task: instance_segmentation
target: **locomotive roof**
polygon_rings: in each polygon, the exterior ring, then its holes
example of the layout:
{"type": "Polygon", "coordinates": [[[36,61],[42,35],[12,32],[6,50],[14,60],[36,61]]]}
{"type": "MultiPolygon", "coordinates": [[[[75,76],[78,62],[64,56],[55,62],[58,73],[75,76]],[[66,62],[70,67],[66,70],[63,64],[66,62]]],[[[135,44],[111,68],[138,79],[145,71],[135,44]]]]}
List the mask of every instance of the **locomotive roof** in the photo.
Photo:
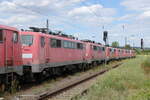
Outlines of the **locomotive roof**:
{"type": "MultiPolygon", "coordinates": [[[[98,43],[93,43],[93,42],[85,42],[85,43],[91,44],[96,46],[103,46],[104,47],[104,45],[98,43]]],[[[84,42],[84,41],[83,41],[84,42]]]]}
{"type": "Polygon", "coordinates": [[[75,41],[73,42],[77,41],[75,42],[79,42],[84,43],[82,41],[78,40],[65,37],[64,37],[57,35],[47,34],[39,32],[35,32],[27,31],[22,31],[20,32],[24,34],[28,34],[33,35],[31,34],[35,35],[44,36],[58,39],[63,40],[75,41]]]}
{"type": "Polygon", "coordinates": [[[67,40],[76,42],[85,43],[89,43],[95,45],[99,46],[97,45],[101,46],[105,46],[104,45],[96,43],[86,42],[79,40],[69,38],[60,36],[61,35],[59,35],[46,34],[39,32],[37,32],[27,31],[23,31],[20,33],[26,34],[30,34],[44,36],[48,36],[54,38],[63,40],[67,40]]]}
{"type": "Polygon", "coordinates": [[[4,25],[0,25],[0,29],[5,29],[14,31],[18,31],[18,29],[16,28],[4,25]]]}

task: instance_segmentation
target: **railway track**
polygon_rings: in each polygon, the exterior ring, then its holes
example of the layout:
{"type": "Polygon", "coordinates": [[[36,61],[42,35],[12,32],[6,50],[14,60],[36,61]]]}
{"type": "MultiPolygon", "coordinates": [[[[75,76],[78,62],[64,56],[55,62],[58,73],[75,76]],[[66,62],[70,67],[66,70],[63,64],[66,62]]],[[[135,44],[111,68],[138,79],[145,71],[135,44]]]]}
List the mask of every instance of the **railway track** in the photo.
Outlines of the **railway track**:
{"type": "Polygon", "coordinates": [[[117,64],[111,67],[111,69],[105,69],[101,71],[87,75],[85,75],[82,77],[80,77],[77,79],[66,82],[63,84],[62,84],[51,90],[49,90],[35,96],[35,99],[38,100],[47,100],[49,98],[56,96],[61,93],[68,90],[69,89],[73,88],[73,87],[85,82],[89,80],[94,78],[95,77],[103,74],[107,72],[112,69],[116,68],[122,64],[123,63],[118,63],[120,64],[117,64]]]}

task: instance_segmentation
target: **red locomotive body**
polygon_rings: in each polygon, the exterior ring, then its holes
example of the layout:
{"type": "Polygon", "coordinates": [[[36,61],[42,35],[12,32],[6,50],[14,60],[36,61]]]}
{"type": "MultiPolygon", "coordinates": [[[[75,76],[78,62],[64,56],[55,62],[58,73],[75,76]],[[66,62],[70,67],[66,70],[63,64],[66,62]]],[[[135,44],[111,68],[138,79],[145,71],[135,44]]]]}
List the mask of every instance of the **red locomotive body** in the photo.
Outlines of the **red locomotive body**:
{"type": "Polygon", "coordinates": [[[127,52],[127,56],[125,57],[130,58],[130,50],[125,51],[127,52]]]}
{"type": "Polygon", "coordinates": [[[21,67],[22,66],[21,47],[20,38],[18,33],[19,33],[17,29],[15,28],[2,25],[0,25],[0,56],[1,54],[0,61],[0,74],[2,74],[12,72],[17,72],[18,74],[21,73],[19,74],[23,73],[20,71],[22,70],[21,67]]]}
{"type": "Polygon", "coordinates": [[[122,49],[119,48],[118,51],[118,55],[120,60],[122,57],[122,49]]]}
{"type": "Polygon", "coordinates": [[[118,48],[114,48],[114,55],[115,59],[119,59],[119,49],[118,48]]]}
{"type": "Polygon", "coordinates": [[[77,64],[84,62],[85,62],[85,43],[78,40],[76,40],[60,36],[56,36],[37,32],[21,32],[22,40],[22,53],[23,61],[24,65],[31,66],[32,68],[32,72],[35,73],[41,72],[46,68],[62,66],[66,65],[77,64]]]}
{"type": "Polygon", "coordinates": [[[112,60],[115,60],[117,55],[116,54],[116,49],[114,48],[111,49],[112,56],[112,60]]]}
{"type": "Polygon", "coordinates": [[[135,57],[136,55],[135,51],[134,50],[130,50],[130,55],[131,57],[135,57]]]}
{"type": "Polygon", "coordinates": [[[126,58],[126,49],[123,49],[123,58],[126,58]]]}
{"type": "Polygon", "coordinates": [[[0,86],[2,86],[2,84],[6,84],[7,82],[7,84],[11,81],[12,81],[14,75],[11,74],[22,75],[23,75],[22,59],[21,54],[22,54],[21,51],[21,46],[19,32],[16,28],[11,27],[2,25],[0,25],[0,86]]]}
{"type": "Polygon", "coordinates": [[[86,42],[86,55],[85,53],[86,57],[86,61],[89,63],[92,63],[94,61],[101,62],[105,60],[105,47],[99,44],[95,43],[86,42]]]}
{"type": "Polygon", "coordinates": [[[106,58],[108,62],[108,60],[113,60],[115,56],[114,48],[110,47],[106,47],[106,52],[105,50],[106,54],[106,58]]]}

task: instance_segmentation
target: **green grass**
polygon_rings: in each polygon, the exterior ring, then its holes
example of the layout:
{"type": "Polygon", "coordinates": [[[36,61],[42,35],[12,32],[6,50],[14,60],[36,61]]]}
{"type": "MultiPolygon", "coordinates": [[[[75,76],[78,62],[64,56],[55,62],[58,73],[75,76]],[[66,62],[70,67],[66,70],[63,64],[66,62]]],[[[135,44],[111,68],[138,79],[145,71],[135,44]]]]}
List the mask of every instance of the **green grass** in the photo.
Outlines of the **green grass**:
{"type": "Polygon", "coordinates": [[[150,100],[150,79],[145,75],[144,71],[141,66],[145,61],[147,57],[145,56],[139,56],[135,59],[131,59],[123,61],[126,62],[118,68],[110,71],[98,79],[97,83],[92,86],[88,91],[87,94],[82,95],[75,98],[77,100],[150,100]]]}
{"type": "Polygon", "coordinates": [[[149,77],[150,75],[150,57],[146,57],[148,58],[143,62],[141,67],[144,69],[146,75],[147,74],[149,77]]]}
{"type": "Polygon", "coordinates": [[[147,50],[135,49],[134,49],[138,55],[150,55],[150,50],[149,49],[147,50]]]}

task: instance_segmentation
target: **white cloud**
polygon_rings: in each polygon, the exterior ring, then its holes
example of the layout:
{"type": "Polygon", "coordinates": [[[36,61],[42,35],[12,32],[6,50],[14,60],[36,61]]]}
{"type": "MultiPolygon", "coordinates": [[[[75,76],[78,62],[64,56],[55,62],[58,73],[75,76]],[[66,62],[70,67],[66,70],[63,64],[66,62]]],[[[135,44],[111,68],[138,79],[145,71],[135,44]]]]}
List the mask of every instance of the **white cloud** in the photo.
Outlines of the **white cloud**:
{"type": "Polygon", "coordinates": [[[8,25],[11,24],[9,25],[18,24],[22,24],[32,21],[37,18],[37,16],[29,15],[15,15],[17,16],[13,16],[9,18],[6,20],[0,19],[0,23],[4,23],[8,25]]]}
{"type": "MultiPolygon", "coordinates": [[[[64,28],[69,27],[69,30],[71,26],[72,26],[76,29],[74,26],[82,25],[84,27],[95,27],[103,24],[104,23],[110,23],[115,19],[112,17],[116,12],[116,10],[112,8],[106,8],[99,4],[90,4],[89,6],[85,6],[77,5],[80,3],[84,1],[86,0],[83,0],[41,0],[14,0],[10,1],[6,1],[0,2],[0,5],[2,9],[0,9],[0,15],[1,13],[5,13],[5,14],[3,18],[1,18],[1,22],[8,25],[17,24],[19,24],[19,21],[21,24],[25,24],[23,23],[26,22],[29,24],[30,24],[30,21],[34,19],[38,21],[37,22],[42,23],[40,22],[47,19],[45,18],[49,18],[51,22],[50,23],[56,26],[64,25],[63,26],[64,28]],[[93,14],[92,15],[93,12],[96,13],[97,17],[93,14]],[[72,24],[74,25],[70,25],[71,24],[72,24]],[[17,18],[18,16],[18,20],[17,18]]],[[[36,23],[34,22],[32,22],[31,24],[36,23]]]]}
{"type": "Polygon", "coordinates": [[[142,14],[146,17],[150,17],[150,11],[147,11],[142,14]]]}
{"type": "Polygon", "coordinates": [[[83,1],[86,1],[84,0],[60,0],[62,1],[58,0],[12,0],[10,1],[4,1],[0,2],[0,8],[1,6],[0,12],[11,14],[26,13],[32,14],[37,13],[43,14],[43,15],[48,13],[52,15],[53,14],[66,13],[66,10],[70,9],[75,5],[83,1]]]}
{"type": "Polygon", "coordinates": [[[67,5],[65,3],[66,1],[68,5],[74,3],[76,3],[82,0],[61,0],[61,3],[60,0],[14,0],[10,1],[4,1],[0,2],[0,8],[1,6],[0,12],[1,16],[0,21],[3,23],[1,24],[13,25],[10,23],[17,23],[21,22],[19,23],[25,22],[25,19],[28,23],[32,18],[33,20],[33,15],[35,20],[39,21],[40,17],[44,17],[46,16],[48,18],[56,14],[58,15],[62,15],[60,13],[66,11],[62,8],[60,8],[64,5],[63,4],[67,5]],[[59,5],[61,6],[58,6],[59,5]],[[17,20],[14,20],[15,19],[17,20]]]}
{"type": "Polygon", "coordinates": [[[132,11],[132,14],[128,14],[120,18],[120,20],[124,20],[125,18],[125,20],[129,19],[132,20],[130,19],[134,20],[135,18],[135,21],[145,19],[150,18],[150,0],[123,0],[125,1],[121,2],[121,5],[125,7],[130,11],[132,11]],[[134,14],[133,12],[134,10],[134,14]]]}
{"type": "Polygon", "coordinates": [[[146,11],[144,10],[150,10],[150,0],[125,0],[120,4],[124,6],[129,10],[144,11],[142,10],[146,11]]]}
{"type": "Polygon", "coordinates": [[[141,19],[150,18],[150,0],[123,0],[125,1],[121,2],[121,5],[125,6],[129,11],[136,11],[136,13],[131,15],[127,15],[122,18],[124,18],[129,19],[134,17],[134,18],[138,20],[141,19]]]}
{"type": "Polygon", "coordinates": [[[89,15],[90,14],[102,17],[103,16],[107,16],[114,15],[116,13],[115,9],[111,8],[104,8],[102,5],[98,4],[94,4],[96,5],[84,6],[77,8],[75,8],[68,13],[68,15],[72,16],[81,15],[89,15]]]}
{"type": "Polygon", "coordinates": [[[125,15],[120,17],[119,16],[117,20],[120,21],[124,21],[122,20],[128,21],[132,19],[135,19],[137,16],[137,14],[127,14],[125,15]]]}
{"type": "Polygon", "coordinates": [[[89,16],[89,13],[97,13],[99,9],[100,11],[103,7],[103,6],[96,4],[98,5],[84,6],[77,8],[74,9],[68,13],[70,16],[79,15],[87,14],[86,15],[88,14],[89,16]]]}
{"type": "Polygon", "coordinates": [[[99,27],[104,25],[105,24],[109,24],[113,21],[114,21],[115,18],[112,16],[116,14],[116,10],[112,8],[106,8],[99,4],[94,4],[92,5],[83,6],[76,8],[75,8],[71,10],[68,12],[68,16],[74,20],[75,20],[80,23],[84,25],[84,26],[88,26],[99,27]]]}
{"type": "Polygon", "coordinates": [[[148,11],[146,11],[139,15],[138,18],[141,19],[150,18],[150,10],[148,11]]]}

